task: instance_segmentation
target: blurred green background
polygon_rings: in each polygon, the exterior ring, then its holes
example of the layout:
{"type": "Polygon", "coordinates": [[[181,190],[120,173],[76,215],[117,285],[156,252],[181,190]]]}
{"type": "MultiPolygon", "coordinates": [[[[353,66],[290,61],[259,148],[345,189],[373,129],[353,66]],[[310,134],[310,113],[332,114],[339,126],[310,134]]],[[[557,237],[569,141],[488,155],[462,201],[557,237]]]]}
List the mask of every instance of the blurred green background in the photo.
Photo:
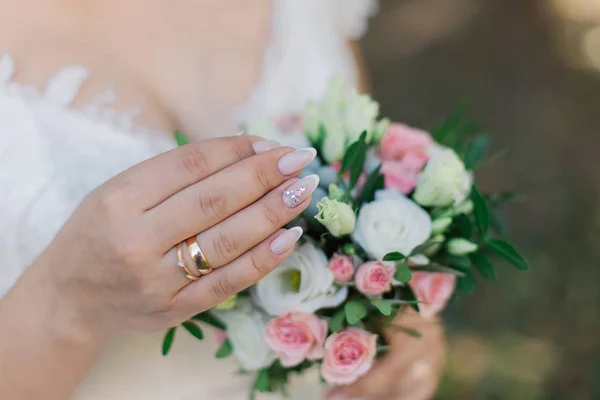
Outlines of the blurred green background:
{"type": "Polygon", "coordinates": [[[373,96],[381,102],[382,114],[424,129],[433,127],[455,109],[458,102],[467,98],[472,117],[480,122],[493,137],[496,149],[510,147],[510,153],[499,162],[476,172],[480,188],[489,191],[513,188],[526,195],[526,201],[504,206],[511,227],[510,238],[528,258],[534,269],[525,273],[500,264],[498,283],[481,282],[473,296],[446,310],[450,360],[438,399],[600,399],[600,206],[600,172],[596,167],[600,156],[600,0],[381,0],[381,12],[372,20],[369,32],[361,43],[373,96]]]}

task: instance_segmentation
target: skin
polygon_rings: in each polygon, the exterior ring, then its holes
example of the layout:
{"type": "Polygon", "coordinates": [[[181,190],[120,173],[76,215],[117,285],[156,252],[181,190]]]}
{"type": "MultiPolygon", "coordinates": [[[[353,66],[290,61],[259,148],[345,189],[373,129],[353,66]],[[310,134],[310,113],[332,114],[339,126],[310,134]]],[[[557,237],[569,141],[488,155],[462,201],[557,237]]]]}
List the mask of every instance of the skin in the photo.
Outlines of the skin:
{"type": "MultiPolygon", "coordinates": [[[[293,210],[281,204],[281,192],[295,181],[295,175],[283,176],[277,169],[278,160],[292,150],[283,147],[256,156],[251,145],[260,138],[236,137],[195,143],[148,160],[115,177],[92,193],[81,205],[53,241],[0,302],[0,393],[11,399],[66,399],[83,379],[111,337],[126,331],[146,331],[164,329],[208,308],[257,281],[287,257],[291,250],[279,255],[270,252],[269,243],[282,232],[279,228],[309,205],[306,201],[293,210]],[[173,245],[202,231],[197,240],[216,270],[193,284],[174,266],[177,261],[173,245]],[[235,226],[258,226],[257,233],[228,237],[235,216],[235,226]],[[244,195],[226,196],[234,188],[243,188],[244,195]]],[[[86,65],[93,73],[74,102],[82,105],[111,82],[119,95],[115,108],[144,104],[139,123],[167,133],[179,129],[196,140],[223,136],[236,131],[230,116],[232,108],[244,101],[258,78],[263,52],[268,41],[272,4],[267,0],[200,0],[180,2],[178,6],[167,0],[8,0],[0,3],[0,48],[14,56],[18,67],[15,80],[43,88],[47,79],[61,67],[74,64],[86,65]]],[[[388,331],[393,348],[389,355],[355,385],[333,394],[376,399],[429,399],[438,384],[444,351],[443,333],[439,323],[423,325],[416,316],[403,316],[402,326],[415,326],[424,336],[416,340],[399,331],[388,331]],[[430,361],[432,373],[415,381],[410,367],[418,360],[430,361]]]]}

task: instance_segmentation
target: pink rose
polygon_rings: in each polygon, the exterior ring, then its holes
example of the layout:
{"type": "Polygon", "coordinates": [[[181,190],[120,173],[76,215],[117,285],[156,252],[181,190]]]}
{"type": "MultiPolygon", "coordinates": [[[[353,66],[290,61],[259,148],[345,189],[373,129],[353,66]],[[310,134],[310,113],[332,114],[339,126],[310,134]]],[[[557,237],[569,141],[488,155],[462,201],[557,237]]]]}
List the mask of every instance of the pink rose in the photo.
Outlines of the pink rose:
{"type": "MultiPolygon", "coordinates": [[[[423,167],[415,168],[410,162],[402,161],[384,161],[380,171],[384,176],[384,184],[386,189],[394,189],[403,194],[408,194],[414,190],[417,187],[419,179],[419,173],[423,167]]],[[[410,154],[404,159],[406,160],[411,158],[410,154]]]]}
{"type": "Polygon", "coordinates": [[[380,152],[382,160],[387,161],[400,161],[408,154],[412,154],[424,160],[423,164],[429,159],[426,150],[433,142],[432,138],[427,132],[407,126],[408,125],[397,123],[391,123],[387,129],[380,143],[380,152]]]}
{"type": "Polygon", "coordinates": [[[451,296],[454,290],[456,282],[456,276],[452,274],[443,273],[413,272],[411,280],[409,284],[415,295],[418,301],[425,302],[419,304],[420,315],[425,319],[429,319],[433,317],[443,309],[451,296]]]}
{"type": "Polygon", "coordinates": [[[325,355],[322,363],[321,374],[326,381],[331,384],[342,385],[354,383],[360,377],[367,373],[372,366],[376,353],[376,347],[377,335],[361,329],[355,328],[349,328],[339,333],[335,333],[328,337],[325,343],[325,355]]]}
{"type": "Polygon", "coordinates": [[[329,262],[328,267],[333,274],[334,278],[337,283],[345,283],[349,282],[352,278],[354,273],[354,266],[352,261],[350,257],[342,255],[335,253],[329,262]]]}
{"type": "Polygon", "coordinates": [[[292,367],[297,365],[306,359],[314,360],[322,358],[324,354],[323,344],[328,330],[327,322],[318,318],[312,314],[300,312],[291,312],[271,320],[266,327],[266,334],[265,338],[266,342],[276,353],[282,365],[286,367],[292,367]]]}
{"type": "Polygon", "coordinates": [[[355,282],[357,290],[368,296],[378,296],[392,289],[392,282],[395,271],[394,267],[386,265],[381,262],[368,262],[359,267],[355,275],[355,282]]]}

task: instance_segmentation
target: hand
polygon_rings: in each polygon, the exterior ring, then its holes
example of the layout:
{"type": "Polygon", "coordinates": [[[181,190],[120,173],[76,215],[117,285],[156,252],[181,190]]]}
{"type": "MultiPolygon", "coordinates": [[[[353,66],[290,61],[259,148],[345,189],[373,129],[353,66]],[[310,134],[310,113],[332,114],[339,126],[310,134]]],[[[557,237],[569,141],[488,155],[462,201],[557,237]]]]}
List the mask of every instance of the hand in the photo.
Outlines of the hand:
{"type": "MultiPolygon", "coordinates": [[[[240,136],[193,143],[163,154],[135,166],[110,180],[91,194],[81,205],[28,273],[35,274],[43,285],[51,288],[60,313],[70,313],[73,320],[91,331],[107,336],[124,331],[158,330],[173,326],[217,304],[254,283],[273,269],[289,256],[301,234],[298,228],[283,232],[280,228],[298,215],[308,206],[311,194],[319,180],[312,175],[300,181],[295,177],[314,158],[315,152],[311,149],[296,150],[254,137],[240,136]],[[192,282],[177,265],[176,244],[194,236],[214,271],[192,282]],[[296,208],[282,192],[299,184],[306,187],[296,208]]],[[[189,265],[193,264],[185,246],[183,252],[189,265]]]]}
{"type": "Polygon", "coordinates": [[[445,344],[442,323],[438,320],[423,320],[413,309],[409,309],[404,313],[400,314],[393,324],[386,332],[390,345],[390,350],[367,374],[354,384],[347,387],[336,389],[329,394],[329,400],[355,399],[368,400],[425,400],[433,398],[440,380],[445,360],[445,344]],[[406,328],[419,332],[422,337],[413,337],[400,328],[406,328]]]}

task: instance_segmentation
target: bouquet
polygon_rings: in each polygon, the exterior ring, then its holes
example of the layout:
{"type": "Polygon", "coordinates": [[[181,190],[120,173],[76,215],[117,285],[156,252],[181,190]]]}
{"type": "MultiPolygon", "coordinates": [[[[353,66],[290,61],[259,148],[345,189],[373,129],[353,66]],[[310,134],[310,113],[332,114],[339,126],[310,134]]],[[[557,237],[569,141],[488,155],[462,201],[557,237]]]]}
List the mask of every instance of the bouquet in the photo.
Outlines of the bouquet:
{"type": "MultiPolygon", "coordinates": [[[[385,119],[378,119],[379,105],[370,98],[348,87],[342,79],[334,78],[323,101],[308,103],[302,117],[289,117],[279,121],[259,121],[248,127],[249,132],[296,147],[313,146],[319,155],[303,174],[318,173],[321,186],[314,192],[311,206],[294,223],[306,230],[303,241],[283,264],[248,290],[184,323],[183,327],[199,339],[204,337],[197,320],[223,330],[225,339],[216,353],[217,358],[235,356],[243,372],[256,374],[251,396],[256,392],[284,392],[290,375],[318,366],[325,382],[337,385],[350,384],[368,372],[377,358],[387,350],[383,329],[408,307],[414,308],[425,319],[435,317],[453,297],[473,292],[477,274],[493,282],[497,278],[492,256],[502,258],[518,269],[526,270],[530,266],[515,247],[502,238],[504,227],[497,207],[514,197],[513,193],[482,194],[474,183],[474,169],[499,157],[487,157],[490,137],[480,133],[476,125],[467,120],[462,108],[430,133],[385,119]]],[[[163,354],[168,353],[177,328],[171,328],[164,337],[163,354]]],[[[418,332],[406,329],[406,334],[419,336],[418,332]]]]}

